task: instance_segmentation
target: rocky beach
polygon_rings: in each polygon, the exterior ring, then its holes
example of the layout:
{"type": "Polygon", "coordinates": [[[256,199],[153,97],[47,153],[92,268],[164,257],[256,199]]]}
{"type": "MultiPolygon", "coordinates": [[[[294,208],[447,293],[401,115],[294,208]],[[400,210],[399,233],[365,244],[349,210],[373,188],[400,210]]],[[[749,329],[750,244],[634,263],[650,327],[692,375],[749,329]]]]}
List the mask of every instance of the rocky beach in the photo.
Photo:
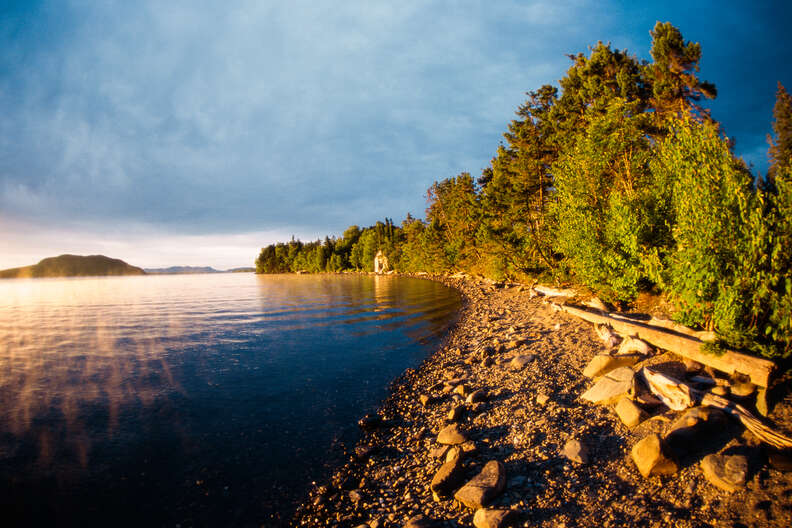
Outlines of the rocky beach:
{"type": "MultiPolygon", "coordinates": [[[[464,277],[431,277],[459,290],[466,299],[458,320],[439,349],[415,369],[410,369],[392,383],[392,391],[377,413],[361,418],[362,439],[328,481],[318,482],[292,519],[293,526],[331,526],[357,528],[499,526],[574,527],[659,526],[694,527],[792,527],[792,457],[789,452],[766,445],[724,410],[704,405],[674,412],[632,381],[643,366],[695,383],[754,411],[756,387],[662,350],[632,346],[626,355],[614,352],[620,339],[600,333],[592,324],[553,309],[553,304],[526,285],[496,283],[464,277]],[[625,374],[631,387],[593,403],[590,389],[601,382],[618,384],[625,374]],[[595,368],[594,357],[615,356],[619,368],[595,368]]],[[[777,377],[771,385],[767,423],[787,437],[792,431],[792,397],[788,375],[777,377]]]]}

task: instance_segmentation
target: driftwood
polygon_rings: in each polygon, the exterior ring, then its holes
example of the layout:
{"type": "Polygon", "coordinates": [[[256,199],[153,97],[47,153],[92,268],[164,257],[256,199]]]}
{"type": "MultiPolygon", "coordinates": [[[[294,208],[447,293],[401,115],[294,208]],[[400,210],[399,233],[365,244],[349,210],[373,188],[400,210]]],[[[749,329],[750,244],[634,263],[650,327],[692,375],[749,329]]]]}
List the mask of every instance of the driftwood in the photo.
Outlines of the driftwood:
{"type": "Polygon", "coordinates": [[[629,320],[625,317],[606,314],[568,305],[561,305],[553,303],[553,307],[557,310],[565,312],[597,325],[608,325],[617,333],[627,336],[636,336],[657,347],[680,355],[731,375],[737,372],[748,376],[753,383],[761,387],[768,387],[771,376],[776,365],[770,361],[746,355],[735,351],[727,350],[721,355],[716,355],[706,352],[702,347],[704,342],[689,335],[680,333],[667,328],[653,326],[641,321],[629,320]]]}
{"type": "Polygon", "coordinates": [[[696,404],[718,408],[735,417],[758,438],[768,444],[780,449],[792,447],[792,439],[774,430],[763,423],[742,406],[725,398],[706,392],[698,390],[684,383],[646,367],[641,371],[651,391],[672,409],[679,411],[696,404]]]}
{"type": "Polygon", "coordinates": [[[533,290],[545,296],[550,297],[575,297],[578,293],[572,289],[558,289],[540,285],[535,285],[531,286],[533,290]]]}

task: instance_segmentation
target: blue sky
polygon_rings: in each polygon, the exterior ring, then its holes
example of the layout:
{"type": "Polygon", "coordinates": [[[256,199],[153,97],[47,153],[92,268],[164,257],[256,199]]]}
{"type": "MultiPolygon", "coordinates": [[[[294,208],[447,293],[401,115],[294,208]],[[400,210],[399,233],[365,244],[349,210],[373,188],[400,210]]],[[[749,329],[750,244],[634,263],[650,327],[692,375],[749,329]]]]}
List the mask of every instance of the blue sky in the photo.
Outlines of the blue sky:
{"type": "Polygon", "coordinates": [[[649,60],[650,30],[657,20],[675,23],[685,38],[702,44],[701,77],[718,85],[719,97],[709,105],[729,136],[736,139],[736,151],[758,171],[765,172],[767,142],[777,81],[791,88],[792,11],[785,2],[402,1],[397,2],[249,1],[5,1],[0,8],[0,241],[0,268],[28,264],[57,253],[106,254],[145,267],[190,264],[224,268],[251,264],[261,246],[294,235],[308,240],[340,232],[349,224],[369,225],[387,216],[399,222],[409,212],[422,217],[427,187],[434,181],[466,171],[476,175],[487,165],[526,92],[561,79],[570,62],[565,54],[581,52],[601,40],[649,60]]]}

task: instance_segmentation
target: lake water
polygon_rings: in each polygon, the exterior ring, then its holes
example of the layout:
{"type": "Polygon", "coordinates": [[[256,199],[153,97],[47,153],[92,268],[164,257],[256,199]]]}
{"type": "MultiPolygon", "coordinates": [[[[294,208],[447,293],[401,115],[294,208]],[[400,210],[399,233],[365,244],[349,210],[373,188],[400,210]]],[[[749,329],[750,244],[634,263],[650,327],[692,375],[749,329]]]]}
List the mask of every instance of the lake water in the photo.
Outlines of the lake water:
{"type": "Polygon", "coordinates": [[[284,524],[312,481],[323,478],[360,436],[355,422],[387,396],[387,384],[407,368],[417,366],[437,344],[456,315],[461,300],[456,292],[432,281],[388,276],[333,275],[313,276],[257,276],[253,274],[190,275],[0,281],[0,515],[3,525],[242,526],[275,526],[284,524]]]}

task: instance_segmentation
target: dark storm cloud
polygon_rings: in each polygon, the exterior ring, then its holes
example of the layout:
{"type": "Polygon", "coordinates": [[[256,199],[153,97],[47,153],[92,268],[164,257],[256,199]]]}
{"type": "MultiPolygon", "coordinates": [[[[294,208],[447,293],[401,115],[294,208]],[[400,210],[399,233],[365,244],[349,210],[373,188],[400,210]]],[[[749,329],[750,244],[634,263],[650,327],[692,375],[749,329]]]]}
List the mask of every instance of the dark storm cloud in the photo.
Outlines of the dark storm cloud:
{"type": "Polygon", "coordinates": [[[407,211],[422,215],[424,191],[432,181],[468,171],[475,175],[486,166],[525,92],[561,77],[569,63],[564,54],[578,52],[602,38],[649,59],[649,30],[657,19],[678,23],[686,38],[703,43],[703,77],[718,83],[722,96],[712,108],[744,155],[762,169],[776,79],[792,84],[786,62],[778,60],[788,47],[786,11],[718,3],[624,8],[618,4],[546,2],[105,2],[14,3],[4,9],[0,42],[0,214],[20,221],[119,225],[139,223],[187,234],[275,230],[322,234],[387,216],[400,220],[407,211]]]}

